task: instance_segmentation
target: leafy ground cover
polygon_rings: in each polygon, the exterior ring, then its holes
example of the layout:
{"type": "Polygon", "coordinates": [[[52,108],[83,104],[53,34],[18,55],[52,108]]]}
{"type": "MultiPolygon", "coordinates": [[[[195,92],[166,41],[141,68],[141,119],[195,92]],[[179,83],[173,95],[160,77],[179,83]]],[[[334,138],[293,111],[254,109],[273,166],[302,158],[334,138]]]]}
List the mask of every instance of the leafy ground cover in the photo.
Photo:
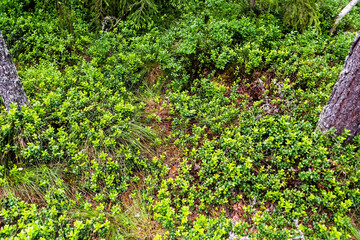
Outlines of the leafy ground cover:
{"type": "MultiPolygon", "coordinates": [[[[173,14],[168,9],[140,26],[132,21],[119,21],[107,31],[100,31],[88,17],[89,11],[74,2],[69,5],[71,19],[64,18],[63,13],[51,5],[29,1],[22,3],[6,1],[0,3],[0,27],[9,47],[29,100],[29,105],[20,111],[1,108],[0,153],[0,239],[233,239],[247,236],[251,239],[349,239],[359,236],[360,174],[359,138],[349,145],[342,144],[346,136],[335,136],[334,132],[322,133],[315,130],[317,119],[339,75],[349,48],[355,35],[351,30],[360,28],[359,12],[356,8],[341,24],[336,35],[329,36],[327,30],[344,2],[326,0],[319,8],[320,25],[296,31],[284,21],[280,10],[257,7],[251,11],[246,4],[231,1],[209,0],[188,4],[172,2],[173,14]]],[[[169,6],[158,3],[159,11],[169,6]]]]}

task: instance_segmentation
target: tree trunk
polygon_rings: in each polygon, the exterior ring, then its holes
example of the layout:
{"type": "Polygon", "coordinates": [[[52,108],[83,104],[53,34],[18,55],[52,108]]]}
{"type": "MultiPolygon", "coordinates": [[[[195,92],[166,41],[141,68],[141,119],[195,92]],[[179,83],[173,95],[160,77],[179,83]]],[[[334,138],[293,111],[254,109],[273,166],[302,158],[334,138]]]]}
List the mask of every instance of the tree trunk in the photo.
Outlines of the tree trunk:
{"type": "Polygon", "coordinates": [[[336,27],[343,17],[351,11],[351,10],[360,0],[353,0],[343,9],[342,10],[338,15],[337,18],[334,23],[332,28],[331,28],[330,32],[332,35],[336,27]]]}
{"type": "Polygon", "coordinates": [[[2,98],[6,108],[8,111],[10,108],[10,103],[17,103],[18,109],[22,106],[27,104],[27,98],[21,82],[16,70],[16,68],[11,59],[11,57],[6,45],[3,37],[0,32],[0,94],[2,98]]]}
{"type": "Polygon", "coordinates": [[[349,141],[356,135],[360,134],[360,32],[356,38],[345,61],[344,67],[337,82],[334,87],[329,100],[327,104],[324,108],[319,118],[317,129],[324,131],[334,126],[338,134],[342,134],[345,128],[350,131],[350,136],[347,141],[349,141]]]}

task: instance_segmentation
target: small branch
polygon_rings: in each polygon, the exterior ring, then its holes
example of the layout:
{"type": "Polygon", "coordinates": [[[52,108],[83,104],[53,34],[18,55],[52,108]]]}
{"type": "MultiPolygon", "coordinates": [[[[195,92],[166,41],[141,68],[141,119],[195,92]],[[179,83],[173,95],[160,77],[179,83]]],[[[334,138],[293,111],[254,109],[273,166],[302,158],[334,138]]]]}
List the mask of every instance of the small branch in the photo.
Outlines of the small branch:
{"type": "Polygon", "coordinates": [[[334,31],[337,26],[343,17],[351,11],[352,9],[360,0],[351,0],[349,4],[344,8],[342,10],[338,15],[337,18],[334,23],[332,28],[331,28],[330,32],[332,35],[334,31]]]}
{"type": "Polygon", "coordinates": [[[251,0],[251,10],[253,8],[255,4],[255,0],[251,0]]]}
{"type": "Polygon", "coordinates": [[[297,240],[295,239],[305,240],[305,236],[304,234],[300,229],[300,227],[298,223],[298,219],[296,219],[294,220],[295,226],[297,229],[299,233],[299,236],[289,239],[287,240],[297,240]]]}
{"type": "Polygon", "coordinates": [[[113,26],[117,26],[116,25],[118,21],[118,19],[112,16],[107,16],[103,19],[102,24],[102,31],[107,31],[112,30],[110,29],[115,27],[113,26]],[[111,21],[115,21],[115,25],[111,26],[109,29],[104,28],[106,27],[106,26],[109,22],[112,23],[111,21]]]}

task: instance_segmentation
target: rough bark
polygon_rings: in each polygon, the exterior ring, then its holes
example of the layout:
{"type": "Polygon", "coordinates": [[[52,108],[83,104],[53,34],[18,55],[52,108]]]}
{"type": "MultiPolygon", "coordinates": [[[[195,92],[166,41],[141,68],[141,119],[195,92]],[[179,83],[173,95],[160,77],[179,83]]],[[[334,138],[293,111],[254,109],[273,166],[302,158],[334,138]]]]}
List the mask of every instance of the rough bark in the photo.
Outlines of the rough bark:
{"type": "Polygon", "coordinates": [[[329,100],[327,104],[324,108],[319,118],[318,125],[318,129],[325,131],[334,126],[338,134],[342,134],[345,128],[350,131],[351,136],[347,139],[347,143],[355,136],[360,134],[360,34],[358,34],[353,44],[345,61],[344,67],[337,82],[334,87],[329,100]]]}
{"type": "Polygon", "coordinates": [[[11,59],[11,57],[3,37],[0,32],[0,95],[2,98],[6,108],[8,111],[10,108],[10,103],[17,103],[19,109],[22,106],[27,104],[27,98],[21,82],[16,70],[16,68],[11,59]]]}
{"type": "Polygon", "coordinates": [[[332,28],[331,28],[330,32],[332,35],[334,31],[337,26],[343,17],[351,11],[351,10],[360,0],[352,0],[346,7],[342,9],[342,11],[338,14],[337,18],[334,23],[332,28]]]}

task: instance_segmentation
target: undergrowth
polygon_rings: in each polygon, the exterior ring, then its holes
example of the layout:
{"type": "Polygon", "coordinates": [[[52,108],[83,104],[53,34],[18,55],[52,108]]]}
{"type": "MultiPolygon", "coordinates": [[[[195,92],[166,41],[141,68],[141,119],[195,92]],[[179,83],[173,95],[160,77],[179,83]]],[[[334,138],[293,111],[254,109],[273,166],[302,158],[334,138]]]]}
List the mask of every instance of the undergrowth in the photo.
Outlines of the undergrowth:
{"type": "Polygon", "coordinates": [[[252,239],[344,239],[359,238],[360,195],[359,188],[360,171],[359,138],[347,145],[342,144],[347,135],[336,136],[333,131],[322,133],[315,130],[318,117],[338,77],[355,34],[353,30],[359,28],[359,12],[356,7],[339,26],[334,36],[327,35],[333,18],[347,1],[325,0],[314,8],[319,20],[314,27],[298,27],[299,31],[284,21],[283,12],[263,1],[253,8],[245,1],[205,0],[190,3],[154,1],[159,12],[148,17],[147,24],[137,25],[131,18],[120,20],[102,31],[94,25],[91,10],[83,8],[77,1],[59,1],[69,14],[67,19],[51,1],[0,2],[0,28],[5,38],[30,103],[19,111],[14,106],[9,112],[0,107],[0,239],[230,239],[245,237],[252,239]]]}

